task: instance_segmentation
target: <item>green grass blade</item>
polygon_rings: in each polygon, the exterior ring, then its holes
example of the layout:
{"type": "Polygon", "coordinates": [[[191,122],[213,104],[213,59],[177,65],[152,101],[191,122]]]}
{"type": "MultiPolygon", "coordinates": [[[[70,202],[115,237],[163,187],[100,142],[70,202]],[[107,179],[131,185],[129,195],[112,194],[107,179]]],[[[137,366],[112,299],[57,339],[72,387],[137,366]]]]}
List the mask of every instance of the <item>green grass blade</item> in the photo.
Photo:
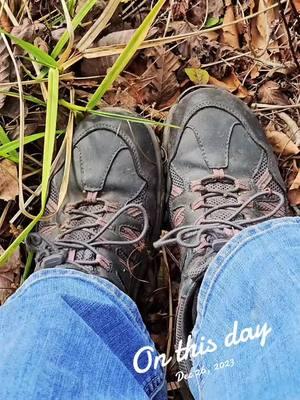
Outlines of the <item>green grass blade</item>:
{"type": "Polygon", "coordinates": [[[87,112],[96,115],[102,116],[108,118],[112,119],[111,118],[119,120],[131,122],[136,123],[140,123],[148,125],[158,126],[165,127],[179,128],[178,126],[164,123],[153,120],[140,117],[137,117],[130,115],[119,114],[115,112],[104,111],[100,110],[87,110],[86,107],[81,106],[74,104],[72,104],[62,99],[63,100],[59,100],[59,104],[71,110],[79,112],[87,112]]]}
{"type": "MultiPolygon", "coordinates": [[[[10,145],[12,142],[9,138],[8,136],[1,125],[0,126],[0,141],[2,145],[10,145]]],[[[15,148],[10,150],[5,152],[5,154],[7,154],[11,157],[12,157],[17,160],[18,160],[18,153],[15,148]]],[[[1,145],[0,148],[1,150],[1,145]]]]}
{"type": "Polygon", "coordinates": [[[41,201],[41,209],[39,213],[27,227],[22,232],[6,250],[0,257],[0,266],[3,266],[6,261],[10,258],[16,249],[25,239],[41,218],[43,216],[47,199],[48,189],[51,172],[51,167],[54,147],[56,130],[58,106],[59,78],[59,73],[58,69],[51,69],[49,71],[48,87],[49,95],[49,100],[47,104],[46,125],[45,133],[44,150],[43,161],[41,201]]]}
{"type": "Polygon", "coordinates": [[[56,69],[49,69],[48,86],[48,100],[46,112],[46,121],[45,136],[44,147],[43,160],[42,183],[42,188],[41,199],[42,211],[44,210],[46,203],[48,191],[49,180],[51,172],[51,167],[54,148],[56,134],[56,130],[58,107],[59,85],[59,71],[56,69]]]}
{"type": "Polygon", "coordinates": [[[40,212],[40,213],[22,232],[14,241],[5,251],[0,257],[0,268],[4,266],[5,264],[14,253],[20,244],[25,241],[25,240],[36,224],[40,219],[42,216],[44,214],[40,212]]]}
{"type": "MultiPolygon", "coordinates": [[[[72,21],[72,26],[74,31],[80,24],[85,17],[94,6],[98,0],[88,0],[79,11],[72,21]]],[[[55,59],[60,55],[69,38],[69,34],[66,30],[56,45],[51,54],[51,56],[55,59]]]]}
{"type": "Polygon", "coordinates": [[[110,70],[106,75],[104,79],[88,103],[87,108],[89,110],[94,109],[97,105],[103,96],[111,87],[113,83],[119,76],[122,71],[123,71],[138,49],[140,45],[145,39],[150,28],[158,13],[166,0],[159,0],[154,7],[147,16],[131,38],[123,52],[120,55],[110,70]]]}
{"type": "MultiPolygon", "coordinates": [[[[6,157],[4,156],[7,154],[13,154],[12,152],[19,148],[20,144],[20,140],[18,139],[15,140],[8,143],[6,143],[1,146],[0,147],[0,156],[6,157]]],[[[43,133],[38,133],[28,136],[27,135],[24,139],[24,144],[25,144],[36,141],[37,140],[43,137],[44,137],[45,134],[43,133]]],[[[15,155],[18,156],[18,155],[17,151],[15,155]]],[[[0,140],[1,142],[1,138],[0,140]]]]}
{"type": "Polygon", "coordinates": [[[45,52],[32,44],[28,42],[18,38],[6,32],[0,28],[0,32],[4,34],[10,38],[13,42],[19,46],[29,54],[39,63],[43,65],[49,67],[56,68],[59,66],[58,65],[54,58],[53,58],[45,52]]]}
{"type": "Polygon", "coordinates": [[[34,252],[32,252],[30,251],[27,256],[26,262],[23,275],[22,277],[21,284],[28,278],[31,273],[32,266],[32,262],[34,257],[34,252]]]}
{"type": "MultiPolygon", "coordinates": [[[[46,103],[38,98],[34,96],[28,95],[23,95],[23,98],[28,101],[35,104],[46,107],[46,103]]],[[[0,89],[0,93],[12,97],[19,98],[19,93],[9,91],[1,90],[0,89]]]]}

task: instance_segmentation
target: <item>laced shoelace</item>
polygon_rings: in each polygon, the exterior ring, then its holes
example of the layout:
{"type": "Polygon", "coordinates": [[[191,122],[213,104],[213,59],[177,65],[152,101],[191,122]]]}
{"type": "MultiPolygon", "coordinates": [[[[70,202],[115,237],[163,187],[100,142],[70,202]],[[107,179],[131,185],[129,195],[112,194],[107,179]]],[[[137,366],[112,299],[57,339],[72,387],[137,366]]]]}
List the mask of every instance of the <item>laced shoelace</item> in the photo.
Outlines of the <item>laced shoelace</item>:
{"type": "MultiPolygon", "coordinates": [[[[103,225],[99,220],[99,216],[115,209],[111,209],[108,202],[104,202],[99,198],[89,206],[101,207],[94,213],[82,210],[81,203],[71,205],[66,212],[71,216],[68,222],[62,228],[63,232],[58,237],[55,241],[51,242],[44,237],[38,234],[32,234],[31,243],[28,244],[35,250],[41,247],[40,239],[45,243],[44,250],[42,253],[42,257],[58,252],[65,251],[63,252],[73,251],[88,250],[96,257],[92,260],[80,259],[74,259],[71,263],[68,259],[68,264],[72,264],[82,266],[94,266],[99,265],[105,268],[106,266],[98,249],[104,246],[122,246],[135,245],[144,239],[149,227],[149,220],[145,208],[138,204],[128,204],[117,211],[110,220],[103,225]],[[143,221],[143,228],[140,234],[133,239],[119,240],[106,240],[101,238],[103,235],[121,215],[130,210],[135,210],[142,215],[143,221]],[[84,231],[91,234],[91,238],[87,240],[78,240],[70,237],[66,238],[67,235],[71,235],[78,231],[84,231]],[[95,223],[79,223],[83,218],[91,218],[95,219],[95,223]],[[90,230],[98,227],[102,227],[99,231],[95,233],[90,230]],[[101,208],[102,203],[103,207],[101,208]]],[[[87,206],[86,202],[82,204],[87,206]]]]}
{"type": "MultiPolygon", "coordinates": [[[[210,247],[217,250],[225,244],[232,235],[228,232],[228,228],[232,231],[242,231],[245,227],[265,221],[273,217],[284,206],[285,200],[283,194],[269,189],[254,194],[242,203],[239,198],[238,192],[242,187],[237,186],[230,191],[225,191],[213,189],[209,189],[201,184],[202,182],[209,183],[212,179],[215,183],[215,177],[208,177],[198,182],[193,191],[201,191],[205,193],[200,200],[196,202],[192,208],[197,209],[204,208],[208,209],[199,220],[198,218],[194,225],[186,225],[175,228],[169,232],[162,238],[153,244],[155,248],[176,244],[189,249],[199,249],[202,253],[205,248],[210,247]],[[237,220],[235,220],[252,202],[260,198],[265,201],[268,196],[274,196],[277,200],[277,205],[272,208],[268,213],[260,217],[237,220]],[[236,202],[221,204],[216,206],[205,204],[205,200],[213,196],[222,196],[234,198],[236,202]],[[231,209],[235,210],[228,219],[207,219],[210,214],[223,209],[231,209]]],[[[235,179],[229,176],[225,176],[225,178],[235,183],[235,179]]]]}

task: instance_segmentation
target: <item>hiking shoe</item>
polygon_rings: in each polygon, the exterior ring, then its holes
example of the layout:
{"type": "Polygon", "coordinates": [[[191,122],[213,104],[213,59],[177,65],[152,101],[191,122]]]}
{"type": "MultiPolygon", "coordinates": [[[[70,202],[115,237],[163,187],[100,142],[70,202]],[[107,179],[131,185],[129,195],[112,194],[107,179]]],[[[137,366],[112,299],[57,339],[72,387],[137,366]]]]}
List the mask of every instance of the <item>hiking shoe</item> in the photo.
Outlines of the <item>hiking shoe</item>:
{"type": "MultiPolygon", "coordinates": [[[[178,244],[180,251],[180,266],[182,273],[177,314],[176,341],[182,340],[184,345],[195,323],[197,294],[205,272],[214,257],[224,244],[245,227],[273,218],[285,216],[287,212],[285,186],[281,177],[275,157],[256,118],[244,103],[225,91],[206,87],[187,94],[171,111],[168,123],[180,127],[180,129],[171,128],[166,130],[164,140],[168,161],[168,219],[171,230],[166,236],[156,243],[155,247],[172,244],[178,244]]],[[[189,362],[181,366],[186,373],[190,367],[189,362]]]]}
{"type": "MultiPolygon", "coordinates": [[[[153,241],[158,239],[160,232],[163,194],[161,156],[159,144],[152,129],[143,124],[95,116],[87,118],[77,126],[73,140],[73,156],[68,189],[62,206],[56,214],[60,187],[64,170],[62,161],[55,173],[50,185],[48,202],[45,215],[49,217],[39,225],[38,232],[30,235],[28,245],[36,251],[36,271],[43,268],[62,267],[75,269],[107,279],[133,298],[136,298],[138,284],[143,278],[147,269],[153,241]]],[[[126,118],[136,116],[119,109],[108,110],[114,111],[126,118]]]]}

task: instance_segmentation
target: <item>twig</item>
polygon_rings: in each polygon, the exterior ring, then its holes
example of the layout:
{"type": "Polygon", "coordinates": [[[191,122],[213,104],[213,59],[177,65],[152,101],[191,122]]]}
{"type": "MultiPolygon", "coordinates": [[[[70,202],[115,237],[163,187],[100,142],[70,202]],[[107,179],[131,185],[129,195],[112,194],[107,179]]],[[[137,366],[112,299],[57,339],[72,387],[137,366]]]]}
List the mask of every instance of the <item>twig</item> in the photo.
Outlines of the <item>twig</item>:
{"type": "Polygon", "coordinates": [[[252,103],[251,108],[261,111],[266,111],[281,110],[296,109],[300,108],[300,103],[288,105],[282,105],[284,106],[278,105],[273,105],[258,103],[252,103]]]}
{"type": "MultiPolygon", "coordinates": [[[[279,0],[278,2],[279,10],[285,27],[288,39],[290,50],[292,54],[292,56],[299,72],[300,72],[300,66],[299,62],[295,53],[293,42],[287,20],[286,21],[285,11],[281,2],[279,0]]],[[[292,0],[291,3],[293,3],[292,0]]]]}

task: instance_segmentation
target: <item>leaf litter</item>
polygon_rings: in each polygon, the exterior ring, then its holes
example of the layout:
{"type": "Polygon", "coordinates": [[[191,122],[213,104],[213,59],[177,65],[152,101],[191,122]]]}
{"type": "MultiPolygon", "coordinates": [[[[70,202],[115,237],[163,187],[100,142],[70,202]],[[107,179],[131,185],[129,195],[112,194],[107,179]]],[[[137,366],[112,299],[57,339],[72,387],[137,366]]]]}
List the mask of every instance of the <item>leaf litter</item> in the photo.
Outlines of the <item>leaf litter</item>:
{"type": "MultiPolygon", "coordinates": [[[[135,111],[144,117],[164,122],[168,112],[184,90],[197,85],[213,85],[226,89],[246,102],[257,115],[276,154],[287,187],[290,203],[295,214],[300,214],[300,159],[299,155],[300,137],[300,73],[298,60],[300,55],[300,4],[299,0],[277,2],[270,0],[208,0],[171,0],[165,2],[142,47],[129,62],[125,69],[104,96],[98,106],[120,106],[135,111]]],[[[85,106],[116,60],[120,52],[149,13],[154,3],[150,0],[140,1],[136,0],[120,2],[111,18],[88,48],[80,53],[75,47],[107,8],[108,0],[98,0],[79,26],[74,31],[74,42],[68,61],[68,68],[61,72],[59,97],[68,101],[70,90],[74,93],[77,105],[85,106]]],[[[23,50],[10,41],[24,94],[25,112],[20,116],[18,78],[5,42],[0,37],[0,124],[6,134],[6,143],[19,138],[21,118],[25,118],[25,136],[45,131],[45,119],[46,115],[44,103],[47,86],[43,79],[43,68],[37,67],[23,50]]],[[[2,9],[0,23],[2,29],[50,54],[68,28],[65,19],[61,1],[33,0],[24,1],[8,0],[6,8],[2,9]]],[[[174,314],[177,304],[180,276],[178,266],[173,256],[167,252],[166,257],[157,256],[149,290],[143,310],[143,317],[160,351],[169,352],[174,340],[174,314]]],[[[28,224],[28,219],[18,209],[18,154],[9,152],[1,157],[0,162],[1,249],[6,249],[10,243],[28,224]]],[[[33,213],[39,209],[40,201],[33,194],[40,184],[43,153],[42,141],[40,139],[26,145],[23,166],[23,190],[25,201],[30,201],[29,211],[33,213]]],[[[22,245],[0,272],[0,301],[4,301],[18,286],[26,259],[26,250],[22,245]]],[[[168,369],[169,399],[181,399],[175,379],[176,363],[168,369]]],[[[66,128],[69,113],[67,109],[60,106],[57,130],[66,128]]],[[[69,10],[71,19],[88,3],[86,1],[68,2],[73,5],[69,10]]],[[[59,151],[63,138],[59,137],[56,142],[55,153],[59,151]]],[[[156,133],[160,140],[162,135],[162,128],[156,127],[156,133]]]]}

